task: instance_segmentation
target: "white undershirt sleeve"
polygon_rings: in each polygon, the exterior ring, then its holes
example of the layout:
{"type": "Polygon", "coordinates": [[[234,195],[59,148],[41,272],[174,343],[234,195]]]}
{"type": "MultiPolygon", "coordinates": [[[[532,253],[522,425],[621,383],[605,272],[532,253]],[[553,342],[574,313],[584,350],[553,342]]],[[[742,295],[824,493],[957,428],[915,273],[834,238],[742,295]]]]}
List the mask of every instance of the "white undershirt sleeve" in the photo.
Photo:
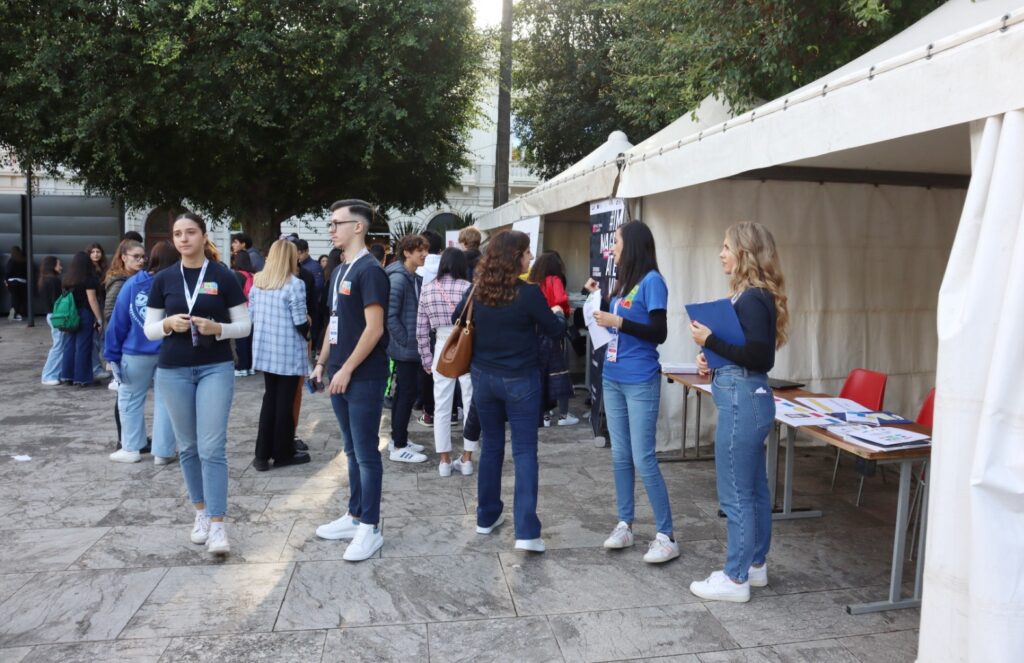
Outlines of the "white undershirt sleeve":
{"type": "Polygon", "coordinates": [[[247,337],[251,330],[252,326],[248,311],[247,304],[243,303],[229,309],[231,323],[221,323],[222,330],[220,335],[216,336],[217,340],[234,339],[247,337]]]}

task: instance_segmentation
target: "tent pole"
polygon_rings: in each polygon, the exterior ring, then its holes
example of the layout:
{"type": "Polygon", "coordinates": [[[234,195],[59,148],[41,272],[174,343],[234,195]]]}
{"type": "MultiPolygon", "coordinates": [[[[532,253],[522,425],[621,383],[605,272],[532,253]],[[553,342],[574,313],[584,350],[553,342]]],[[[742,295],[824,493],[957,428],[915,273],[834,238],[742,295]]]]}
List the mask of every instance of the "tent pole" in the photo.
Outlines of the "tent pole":
{"type": "Polygon", "coordinates": [[[26,218],[24,244],[26,259],[26,281],[27,327],[34,327],[34,270],[33,225],[33,219],[32,202],[33,198],[32,175],[32,169],[31,164],[26,164],[26,186],[25,209],[26,218]]]}

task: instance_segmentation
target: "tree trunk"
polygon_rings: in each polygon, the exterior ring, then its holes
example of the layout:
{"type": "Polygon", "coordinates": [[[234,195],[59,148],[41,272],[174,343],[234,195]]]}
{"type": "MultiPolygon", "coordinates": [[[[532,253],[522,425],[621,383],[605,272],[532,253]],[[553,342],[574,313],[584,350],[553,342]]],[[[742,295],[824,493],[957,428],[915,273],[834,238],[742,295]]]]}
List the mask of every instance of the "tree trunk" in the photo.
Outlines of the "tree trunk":
{"type": "Polygon", "coordinates": [[[500,55],[497,130],[497,142],[495,158],[495,173],[493,206],[498,207],[509,200],[509,177],[511,122],[512,55],[512,0],[503,0],[500,55]]]}
{"type": "Polygon", "coordinates": [[[270,245],[280,237],[281,220],[274,220],[270,207],[255,206],[249,208],[244,216],[240,219],[243,230],[253,239],[253,247],[265,255],[269,250],[270,245]]]}

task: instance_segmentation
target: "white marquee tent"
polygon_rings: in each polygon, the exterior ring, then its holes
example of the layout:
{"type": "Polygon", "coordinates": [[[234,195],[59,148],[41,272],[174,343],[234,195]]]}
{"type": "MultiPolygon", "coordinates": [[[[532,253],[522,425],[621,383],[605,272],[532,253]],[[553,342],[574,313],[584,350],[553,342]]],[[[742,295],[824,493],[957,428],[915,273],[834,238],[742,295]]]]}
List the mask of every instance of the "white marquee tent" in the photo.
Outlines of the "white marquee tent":
{"type": "MultiPolygon", "coordinates": [[[[791,343],[779,353],[773,375],[807,381],[812,388],[836,392],[850,369],[863,366],[889,373],[885,407],[914,415],[928,388],[937,386],[932,492],[919,655],[921,661],[1024,661],[1024,399],[1011,381],[1024,365],[1024,112],[1024,0],[951,0],[899,35],[819,81],[732,119],[722,105],[707,101],[695,120],[687,116],[632,148],[594,159],[479,220],[484,229],[506,226],[524,215],[545,218],[544,247],[563,251],[587,235],[584,203],[614,195],[629,199],[633,217],[644,219],[656,235],[660,266],[670,286],[669,331],[685,329],[684,303],[724,296],[726,285],[716,257],[726,227],[737,220],[756,219],[773,229],[783,258],[793,322],[791,343]],[[576,232],[547,233],[548,220],[583,226],[576,232]]],[[[679,445],[680,390],[665,388],[658,436],[661,446],[679,445]]],[[[685,333],[672,333],[660,352],[665,360],[688,360],[697,350],[685,333]]]]}

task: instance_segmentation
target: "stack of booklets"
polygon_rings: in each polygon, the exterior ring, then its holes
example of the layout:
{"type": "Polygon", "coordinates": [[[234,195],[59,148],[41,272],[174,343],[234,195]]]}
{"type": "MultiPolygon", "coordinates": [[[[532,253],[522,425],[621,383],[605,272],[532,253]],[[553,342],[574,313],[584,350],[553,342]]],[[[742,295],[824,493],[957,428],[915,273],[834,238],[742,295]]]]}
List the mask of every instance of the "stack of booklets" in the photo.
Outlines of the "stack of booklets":
{"type": "Polygon", "coordinates": [[[904,429],[853,424],[843,424],[826,427],[829,432],[847,441],[874,449],[888,450],[930,446],[931,440],[928,435],[904,429]]]}
{"type": "Polygon", "coordinates": [[[661,368],[664,374],[698,374],[698,369],[696,363],[674,362],[661,362],[661,368]]]}

